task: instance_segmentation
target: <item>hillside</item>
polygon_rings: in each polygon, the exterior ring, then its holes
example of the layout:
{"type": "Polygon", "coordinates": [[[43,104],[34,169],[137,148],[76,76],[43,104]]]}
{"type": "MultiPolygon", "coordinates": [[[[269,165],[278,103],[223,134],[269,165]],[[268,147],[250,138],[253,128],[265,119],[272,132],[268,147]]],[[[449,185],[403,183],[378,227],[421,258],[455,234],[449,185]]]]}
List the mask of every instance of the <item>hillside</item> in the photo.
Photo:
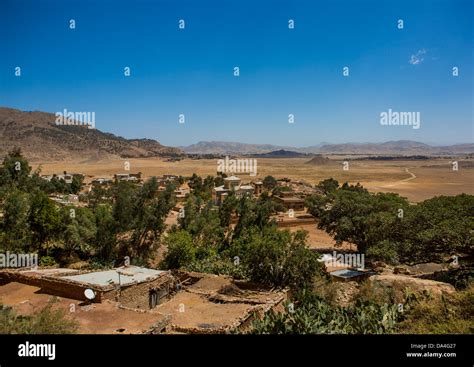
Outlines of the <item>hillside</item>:
{"type": "Polygon", "coordinates": [[[0,156],[4,155],[14,147],[19,146],[27,158],[34,160],[62,160],[80,157],[86,159],[95,159],[113,157],[131,158],[176,155],[183,154],[179,149],[165,146],[152,139],[127,139],[95,129],[91,129],[81,126],[62,126],[54,124],[56,117],[53,113],[36,112],[24,112],[19,110],[7,108],[0,108],[0,156]]]}
{"type": "Polygon", "coordinates": [[[330,159],[327,158],[320,155],[316,155],[310,160],[306,162],[306,164],[315,165],[317,166],[322,165],[327,165],[331,163],[330,159]]]}

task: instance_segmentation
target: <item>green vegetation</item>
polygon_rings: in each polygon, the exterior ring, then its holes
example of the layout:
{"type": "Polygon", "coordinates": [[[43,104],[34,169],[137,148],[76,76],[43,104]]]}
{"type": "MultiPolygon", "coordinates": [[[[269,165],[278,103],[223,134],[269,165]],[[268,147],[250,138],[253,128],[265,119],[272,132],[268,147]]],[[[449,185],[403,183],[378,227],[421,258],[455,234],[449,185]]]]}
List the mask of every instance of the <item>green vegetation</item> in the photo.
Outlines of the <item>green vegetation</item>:
{"type": "Polygon", "coordinates": [[[254,322],[254,333],[261,334],[312,334],[317,333],[340,334],[384,334],[392,332],[401,315],[396,305],[386,305],[380,306],[373,302],[367,302],[357,301],[354,305],[347,307],[333,306],[314,293],[304,292],[295,297],[294,304],[287,304],[289,311],[282,313],[272,311],[262,319],[254,322]]]}
{"type": "Polygon", "coordinates": [[[6,156],[0,169],[0,211],[3,215],[0,219],[0,251],[31,253],[38,253],[42,265],[63,265],[82,260],[90,260],[97,265],[111,266],[119,258],[129,257],[134,261],[140,263],[146,262],[153,255],[161,240],[161,236],[165,229],[165,219],[174,204],[174,185],[169,184],[164,191],[159,191],[156,179],[152,178],[141,186],[128,182],[116,182],[109,186],[95,186],[91,192],[85,195],[83,206],[60,206],[54,203],[48,195],[52,193],[78,193],[82,186],[82,176],[74,175],[71,185],[54,178],[49,182],[40,178],[39,171],[32,172],[27,161],[21,154],[21,150],[15,149],[6,156]]]}
{"type": "Polygon", "coordinates": [[[404,320],[398,325],[396,329],[398,333],[416,334],[474,334],[474,286],[471,286],[463,291],[447,296],[443,296],[439,298],[425,297],[417,300],[417,302],[407,314],[404,320]]]}
{"type": "Polygon", "coordinates": [[[171,228],[164,241],[169,249],[161,266],[169,269],[180,268],[197,271],[231,275],[238,278],[246,278],[259,283],[270,286],[301,288],[311,283],[315,275],[320,274],[322,267],[318,260],[319,256],[307,247],[307,236],[305,232],[292,233],[278,230],[276,225],[271,219],[271,215],[277,212],[279,206],[266,194],[256,200],[245,197],[238,198],[231,194],[217,210],[210,202],[204,202],[201,196],[190,194],[184,206],[184,216],[178,220],[178,225],[171,228]],[[235,226],[231,226],[234,219],[235,226]]]}
{"type": "Polygon", "coordinates": [[[277,180],[272,176],[266,176],[263,180],[262,182],[265,189],[270,190],[274,189],[277,185],[277,180]]]}
{"type": "Polygon", "coordinates": [[[312,196],[307,199],[308,211],[319,219],[319,228],[324,229],[334,237],[338,244],[347,241],[356,244],[359,251],[374,259],[378,259],[393,263],[416,263],[442,260],[448,256],[461,253],[473,256],[474,252],[474,196],[463,194],[451,197],[439,196],[411,206],[407,200],[397,194],[389,193],[371,194],[361,186],[345,184],[339,187],[337,181],[330,179],[321,182],[318,186],[325,194],[312,196]]]}
{"type": "Polygon", "coordinates": [[[316,287],[313,291],[306,291],[299,293],[292,299],[292,303],[287,302],[285,306],[285,312],[279,312],[271,311],[262,318],[254,321],[252,333],[263,334],[310,334],[314,333],[343,334],[364,334],[368,333],[379,334],[397,333],[410,334],[435,334],[474,333],[474,290],[472,286],[465,290],[448,296],[444,295],[435,297],[430,294],[416,293],[406,289],[401,298],[397,299],[393,288],[383,288],[367,283],[361,286],[352,303],[346,307],[335,305],[329,296],[316,287]]]}
{"type": "Polygon", "coordinates": [[[17,315],[10,307],[0,305],[0,334],[69,334],[77,332],[78,325],[76,321],[67,318],[65,309],[54,308],[54,300],[52,300],[43,308],[30,316],[17,315]]]}

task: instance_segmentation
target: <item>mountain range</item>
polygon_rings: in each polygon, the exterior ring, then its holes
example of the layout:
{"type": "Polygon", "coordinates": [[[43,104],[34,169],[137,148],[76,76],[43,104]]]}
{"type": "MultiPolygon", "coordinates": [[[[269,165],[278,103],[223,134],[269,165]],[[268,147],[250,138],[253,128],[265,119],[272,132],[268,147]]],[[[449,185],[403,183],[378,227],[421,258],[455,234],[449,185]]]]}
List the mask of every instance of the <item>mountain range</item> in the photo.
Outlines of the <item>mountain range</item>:
{"type": "Polygon", "coordinates": [[[32,112],[0,107],[0,157],[18,145],[29,159],[54,160],[63,160],[72,158],[95,159],[115,157],[130,158],[166,156],[181,156],[185,154],[240,155],[255,155],[261,157],[277,157],[286,158],[317,154],[355,154],[388,155],[446,155],[469,154],[474,153],[474,143],[445,146],[434,146],[419,142],[406,140],[392,141],[381,143],[354,143],[336,144],[322,143],[307,147],[300,147],[282,146],[267,144],[250,144],[235,142],[213,141],[203,141],[186,147],[171,147],[165,146],[152,139],[128,139],[95,129],[90,129],[84,126],[56,124],[56,114],[36,111],[32,112]]]}
{"type": "Polygon", "coordinates": [[[397,141],[389,141],[381,143],[353,143],[335,144],[321,143],[317,145],[302,148],[298,147],[269,145],[270,144],[249,144],[233,142],[213,141],[202,141],[196,144],[180,148],[187,153],[192,154],[222,154],[239,155],[266,154],[277,151],[288,151],[307,154],[370,154],[393,155],[444,155],[469,154],[474,152],[474,144],[461,144],[446,146],[434,146],[419,142],[407,140],[401,140],[397,141]]]}

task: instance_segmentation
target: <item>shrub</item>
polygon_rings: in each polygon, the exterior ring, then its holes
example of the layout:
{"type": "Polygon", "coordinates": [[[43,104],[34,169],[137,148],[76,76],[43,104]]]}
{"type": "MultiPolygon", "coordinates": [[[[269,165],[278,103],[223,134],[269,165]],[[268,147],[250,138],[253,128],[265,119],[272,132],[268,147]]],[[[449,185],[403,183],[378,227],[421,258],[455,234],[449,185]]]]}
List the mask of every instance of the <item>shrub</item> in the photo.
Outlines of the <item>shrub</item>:
{"type": "Polygon", "coordinates": [[[77,332],[78,325],[76,321],[67,318],[65,309],[53,308],[55,302],[53,298],[46,306],[37,312],[30,316],[24,316],[18,315],[13,311],[11,307],[0,305],[0,334],[69,334],[77,332]]]}
{"type": "Polygon", "coordinates": [[[313,334],[317,333],[338,334],[384,334],[392,332],[401,315],[398,311],[397,305],[377,305],[377,303],[357,301],[355,305],[347,307],[334,306],[328,303],[313,293],[303,292],[297,296],[293,306],[287,305],[289,311],[285,313],[276,313],[272,309],[264,318],[253,323],[253,333],[262,334],[313,334]]]}
{"type": "Polygon", "coordinates": [[[177,230],[177,231],[169,233],[165,239],[164,242],[168,250],[163,261],[163,266],[167,269],[176,269],[180,268],[189,264],[195,260],[195,254],[196,250],[193,244],[192,236],[185,230],[177,230]]]}
{"type": "Polygon", "coordinates": [[[406,315],[406,319],[397,326],[397,332],[401,333],[420,334],[448,334],[465,333],[470,334],[474,333],[474,286],[472,285],[464,291],[434,299],[430,298],[424,298],[419,300],[412,305],[406,315]]]}
{"type": "Polygon", "coordinates": [[[41,256],[39,261],[39,265],[43,267],[53,267],[58,265],[56,261],[53,257],[49,256],[41,256]]]}

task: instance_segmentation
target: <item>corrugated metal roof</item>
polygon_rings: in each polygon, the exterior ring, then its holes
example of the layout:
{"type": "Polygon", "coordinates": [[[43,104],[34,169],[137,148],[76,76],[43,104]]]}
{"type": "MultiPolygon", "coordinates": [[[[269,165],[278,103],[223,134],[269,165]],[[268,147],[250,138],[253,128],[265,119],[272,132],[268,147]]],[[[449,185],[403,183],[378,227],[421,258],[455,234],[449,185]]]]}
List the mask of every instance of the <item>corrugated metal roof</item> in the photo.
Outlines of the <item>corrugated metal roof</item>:
{"type": "Polygon", "coordinates": [[[93,285],[104,286],[111,284],[119,284],[119,271],[120,273],[120,284],[124,285],[136,282],[138,283],[154,279],[162,275],[165,271],[151,269],[134,266],[127,266],[105,271],[94,272],[63,277],[61,278],[93,285]]]}

